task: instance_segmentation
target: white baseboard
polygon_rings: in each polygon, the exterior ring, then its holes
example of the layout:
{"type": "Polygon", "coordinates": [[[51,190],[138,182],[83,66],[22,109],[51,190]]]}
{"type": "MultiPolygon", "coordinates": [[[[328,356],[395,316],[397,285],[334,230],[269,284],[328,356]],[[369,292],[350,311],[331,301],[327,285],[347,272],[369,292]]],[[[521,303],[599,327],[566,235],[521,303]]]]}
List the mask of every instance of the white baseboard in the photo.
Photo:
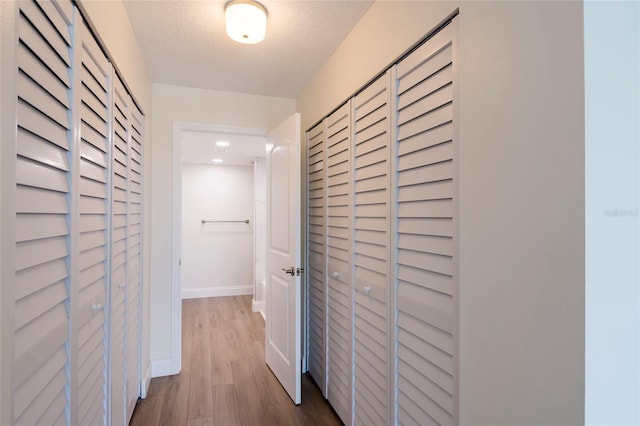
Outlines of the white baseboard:
{"type": "Polygon", "coordinates": [[[245,285],[241,286],[225,286],[201,288],[185,289],[180,290],[182,299],[214,297],[228,296],[249,295],[253,294],[253,285],[245,285]]]}
{"type": "Polygon", "coordinates": [[[167,359],[153,360],[151,362],[151,377],[161,377],[165,376],[174,375],[180,373],[180,367],[176,368],[175,364],[176,364],[172,358],[165,358],[167,359]]]}
{"type": "Polygon", "coordinates": [[[141,382],[140,395],[141,399],[145,399],[147,395],[149,388],[152,374],[151,373],[151,362],[147,363],[147,367],[144,371],[143,375],[141,378],[141,382]]]}
{"type": "Polygon", "coordinates": [[[252,300],[252,311],[255,312],[259,312],[263,314],[265,307],[264,301],[258,301],[252,300]]]}

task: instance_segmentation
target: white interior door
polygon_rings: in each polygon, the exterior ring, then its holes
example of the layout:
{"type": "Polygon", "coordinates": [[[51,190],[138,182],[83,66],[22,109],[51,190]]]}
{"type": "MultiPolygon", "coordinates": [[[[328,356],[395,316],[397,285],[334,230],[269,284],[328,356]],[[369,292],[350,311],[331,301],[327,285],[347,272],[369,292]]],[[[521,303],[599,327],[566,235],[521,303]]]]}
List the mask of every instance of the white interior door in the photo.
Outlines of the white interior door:
{"type": "Polygon", "coordinates": [[[267,136],[267,143],[272,145],[272,149],[267,154],[267,266],[266,311],[266,362],[296,405],[301,401],[301,284],[300,211],[300,114],[294,114],[270,132],[267,136]]]}

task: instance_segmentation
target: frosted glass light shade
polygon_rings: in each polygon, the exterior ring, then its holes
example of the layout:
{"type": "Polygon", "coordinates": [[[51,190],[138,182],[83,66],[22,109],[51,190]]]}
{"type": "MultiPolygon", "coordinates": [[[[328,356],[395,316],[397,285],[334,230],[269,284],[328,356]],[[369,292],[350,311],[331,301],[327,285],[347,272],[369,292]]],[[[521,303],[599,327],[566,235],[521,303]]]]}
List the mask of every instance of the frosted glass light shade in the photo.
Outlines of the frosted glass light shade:
{"type": "Polygon", "coordinates": [[[230,38],[238,42],[246,44],[253,44],[261,42],[265,38],[267,17],[266,12],[263,6],[256,2],[251,0],[234,0],[226,5],[225,10],[226,31],[230,38]]]}

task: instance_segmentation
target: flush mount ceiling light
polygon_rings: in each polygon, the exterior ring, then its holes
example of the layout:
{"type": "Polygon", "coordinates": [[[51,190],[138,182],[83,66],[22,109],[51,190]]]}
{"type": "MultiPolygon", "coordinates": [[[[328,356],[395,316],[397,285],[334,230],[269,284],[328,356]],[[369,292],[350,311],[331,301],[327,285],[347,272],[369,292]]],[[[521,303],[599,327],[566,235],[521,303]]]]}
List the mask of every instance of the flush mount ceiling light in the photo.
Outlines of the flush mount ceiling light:
{"type": "Polygon", "coordinates": [[[252,0],[233,0],[226,5],[225,10],[226,31],[229,37],[238,42],[246,44],[253,44],[261,42],[265,38],[267,16],[266,9],[258,3],[252,0]]]}
{"type": "Polygon", "coordinates": [[[216,146],[221,147],[227,147],[231,144],[229,142],[225,141],[217,141],[216,144],[216,146]]]}
{"type": "Polygon", "coordinates": [[[218,158],[213,158],[211,161],[214,163],[222,163],[223,161],[222,159],[218,158]]]}

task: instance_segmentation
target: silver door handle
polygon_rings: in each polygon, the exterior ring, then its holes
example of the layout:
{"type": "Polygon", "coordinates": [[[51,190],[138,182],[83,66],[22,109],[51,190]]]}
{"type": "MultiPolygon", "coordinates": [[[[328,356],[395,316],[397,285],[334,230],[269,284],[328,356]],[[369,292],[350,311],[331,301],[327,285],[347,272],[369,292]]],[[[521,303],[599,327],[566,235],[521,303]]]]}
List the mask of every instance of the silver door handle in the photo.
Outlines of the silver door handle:
{"type": "Polygon", "coordinates": [[[282,268],[282,272],[283,271],[286,273],[292,275],[290,276],[295,276],[295,268],[293,266],[288,269],[282,268]]]}

